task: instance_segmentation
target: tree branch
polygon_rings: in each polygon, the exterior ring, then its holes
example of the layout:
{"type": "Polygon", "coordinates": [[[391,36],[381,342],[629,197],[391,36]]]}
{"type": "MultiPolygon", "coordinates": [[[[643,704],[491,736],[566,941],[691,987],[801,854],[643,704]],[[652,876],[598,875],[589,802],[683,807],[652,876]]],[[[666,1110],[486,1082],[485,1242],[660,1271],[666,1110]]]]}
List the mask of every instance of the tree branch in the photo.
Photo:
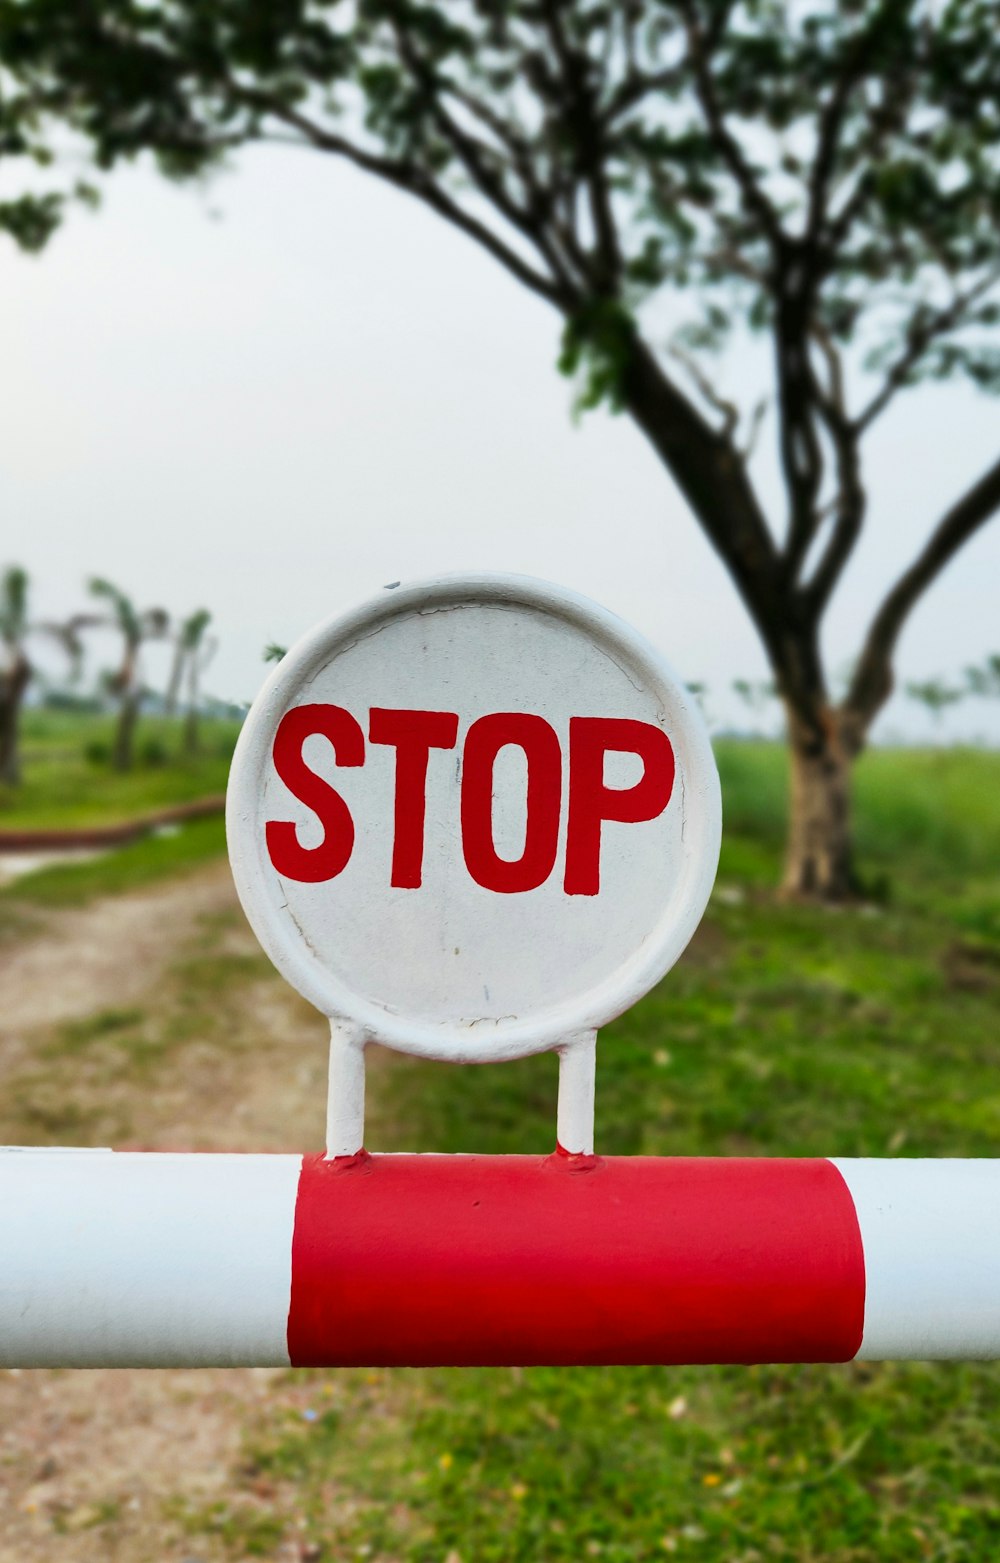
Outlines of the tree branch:
{"type": "Polygon", "coordinates": [[[416,197],[470,237],[491,254],[523,285],[561,310],[571,307],[573,300],[558,277],[550,277],[530,266],[493,231],[466,211],[427,174],[404,159],[379,156],[318,125],[300,111],[260,90],[247,88],[232,80],[228,86],[235,98],[262,114],[269,116],[295,129],[306,143],[323,152],[337,156],[416,197]]]}
{"type": "MultiPolygon", "coordinates": [[[[396,22],[394,29],[399,56],[414,82],[425,91],[430,113],[439,132],[448,143],[478,190],[510,224],[536,247],[559,284],[568,293],[571,289],[571,280],[563,268],[534,212],[515,201],[506,189],[502,173],[491,164],[498,154],[456,122],[445,105],[442,95],[455,89],[448,79],[438,75],[429,61],[422,55],[404,26],[396,22]]],[[[470,95],[463,93],[462,99],[468,107],[470,95]]],[[[523,173],[518,175],[525,184],[523,173]]]]}
{"type": "Polygon", "coordinates": [[[965,543],[1000,510],[1000,463],[999,459],[944,516],[917,558],[888,593],[872,622],[845,701],[846,710],[865,730],[892,691],[891,657],[900,632],[909,613],[921,596],[965,543]]]}
{"type": "Polygon", "coordinates": [[[691,0],[682,0],[682,12],[685,18],[690,58],[698,100],[715,147],[738,186],[745,209],[754,218],[775,247],[780,247],[784,237],[777,214],[746,159],[739,143],[729,130],[716,96],[714,82],[709,68],[703,33],[691,0]]]}
{"type": "Polygon", "coordinates": [[[809,197],[806,235],[811,246],[818,243],[826,220],[828,199],[840,136],[851,95],[860,80],[877,34],[877,21],[870,21],[866,29],[855,34],[845,47],[842,69],[826,103],[818,114],[817,148],[809,183],[809,197]]]}
{"type": "Polygon", "coordinates": [[[671,344],[669,348],[670,353],[685,370],[698,391],[704,399],[723,419],[722,428],[718,431],[724,440],[731,442],[739,423],[739,411],[735,404],[719,395],[714,386],[695,359],[676,344],[671,344]]]}
{"type": "Polygon", "coordinates": [[[751,412],[748,422],[747,432],[739,452],[744,464],[748,463],[753,455],[756,447],[758,436],[769,405],[769,398],[765,396],[758,399],[751,412]]]}
{"type": "Polygon", "coordinates": [[[742,459],[730,441],[712,428],[666,373],[645,343],[634,337],[623,374],[622,393],[624,402],[691,506],[702,529],[727,566],[777,668],[783,665],[785,649],[781,637],[782,607],[779,590],[776,549],[742,459]]]}
{"type": "Polygon", "coordinates": [[[825,218],[827,201],[840,134],[851,93],[856,83],[861,63],[862,51],[858,47],[854,52],[855,57],[844,69],[819,117],[816,153],[810,177],[808,211],[805,230],[808,243],[816,244],[825,218]]]}
{"type": "Polygon", "coordinates": [[[881,388],[853,422],[858,434],[864,432],[884,411],[934,341],[960,325],[968,310],[1000,282],[1000,266],[994,268],[970,288],[956,295],[949,305],[921,319],[915,314],[911,319],[907,332],[907,346],[891,365],[881,388]]]}
{"type": "Polygon", "coordinates": [[[777,364],[779,446],[782,468],[790,502],[787,540],[783,558],[787,580],[793,582],[817,530],[817,502],[823,478],[823,453],[816,425],[819,396],[808,349],[813,310],[813,279],[808,269],[805,245],[797,244],[778,270],[775,291],[774,335],[777,364]]]}
{"type": "MultiPolygon", "coordinates": [[[[817,321],[813,327],[813,337],[827,364],[827,392],[817,394],[817,403],[833,448],[837,471],[837,493],[831,510],[835,520],[828,543],[812,577],[804,589],[803,596],[812,615],[818,620],[823,612],[860,535],[866,506],[866,496],[862,485],[858,436],[847,415],[842,362],[832,340],[817,321]]],[[[817,513],[816,528],[821,524],[822,514],[817,513]]]]}
{"type": "Polygon", "coordinates": [[[553,252],[550,262],[554,271],[564,269],[566,264],[577,268],[581,275],[585,269],[585,258],[575,233],[568,231],[558,219],[557,214],[560,192],[556,184],[539,182],[531,160],[532,148],[523,135],[488,103],[463,87],[451,77],[441,78],[442,91],[484,126],[508,152],[512,166],[527,196],[526,218],[535,225],[534,232],[540,238],[546,227],[550,227],[561,255],[553,252]]]}
{"type": "Polygon", "coordinates": [[[673,66],[659,71],[645,72],[636,68],[628,73],[608,99],[601,113],[602,124],[609,127],[650,95],[663,91],[680,84],[683,80],[683,74],[679,67],[673,66]]]}
{"type": "Polygon", "coordinates": [[[574,48],[566,36],[560,11],[560,0],[543,0],[542,8],[551,45],[560,67],[570,116],[574,123],[580,167],[588,197],[596,244],[596,254],[601,275],[598,280],[601,290],[611,293],[617,290],[621,278],[623,262],[604,166],[601,119],[588,78],[589,58],[574,48]]]}
{"type": "Polygon", "coordinates": [[[894,91],[884,96],[869,112],[869,138],[864,150],[854,155],[863,162],[863,170],[838,213],[833,216],[823,240],[823,247],[827,258],[836,257],[856,220],[861,216],[873,188],[872,172],[883,156],[890,134],[904,122],[913,98],[915,78],[912,71],[896,83],[894,91]]]}

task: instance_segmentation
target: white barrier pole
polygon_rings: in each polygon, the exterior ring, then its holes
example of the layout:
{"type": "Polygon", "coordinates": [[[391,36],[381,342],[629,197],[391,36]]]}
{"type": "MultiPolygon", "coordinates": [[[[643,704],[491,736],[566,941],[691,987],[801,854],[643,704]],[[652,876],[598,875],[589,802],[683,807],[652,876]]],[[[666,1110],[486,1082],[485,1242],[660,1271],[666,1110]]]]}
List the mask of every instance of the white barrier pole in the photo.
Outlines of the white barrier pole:
{"type": "Polygon", "coordinates": [[[0,1363],[7,1366],[172,1366],[288,1364],[286,1328],[291,1282],[291,1246],[301,1156],[118,1153],[106,1150],[0,1149],[0,1363]]]}

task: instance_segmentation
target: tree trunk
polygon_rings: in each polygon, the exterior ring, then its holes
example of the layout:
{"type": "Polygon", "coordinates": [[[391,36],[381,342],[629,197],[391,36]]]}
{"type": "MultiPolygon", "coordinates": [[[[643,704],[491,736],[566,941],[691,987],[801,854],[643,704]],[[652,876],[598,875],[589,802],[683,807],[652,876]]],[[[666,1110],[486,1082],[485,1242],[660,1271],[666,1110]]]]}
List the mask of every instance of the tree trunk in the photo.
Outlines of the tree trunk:
{"type": "Polygon", "coordinates": [[[195,756],[199,748],[199,735],[198,652],[196,647],[191,656],[189,665],[188,700],[184,737],[184,751],[189,756],[195,756]]]}
{"type": "Polygon", "coordinates": [[[176,714],[186,653],[184,646],[178,646],[175,652],[165,699],[164,711],[167,716],[172,717],[176,714]]]}
{"type": "Polygon", "coordinates": [[[18,786],[21,778],[19,746],[19,727],[21,706],[26,689],[31,677],[31,665],[23,655],[18,655],[8,670],[0,674],[0,782],[12,786],[18,786]]]}
{"type": "Polygon", "coordinates": [[[828,901],[844,900],[856,891],[853,857],[852,807],[851,793],[852,769],[856,751],[844,743],[836,723],[831,721],[828,730],[819,739],[815,732],[800,733],[793,724],[789,742],[790,766],[790,809],[783,892],[789,896],[828,901]]]}
{"type": "Polygon", "coordinates": [[[131,768],[133,756],[134,734],[138,718],[141,695],[139,691],[129,692],[123,696],[114,740],[113,759],[114,768],[120,771],[126,771],[131,768]]]}

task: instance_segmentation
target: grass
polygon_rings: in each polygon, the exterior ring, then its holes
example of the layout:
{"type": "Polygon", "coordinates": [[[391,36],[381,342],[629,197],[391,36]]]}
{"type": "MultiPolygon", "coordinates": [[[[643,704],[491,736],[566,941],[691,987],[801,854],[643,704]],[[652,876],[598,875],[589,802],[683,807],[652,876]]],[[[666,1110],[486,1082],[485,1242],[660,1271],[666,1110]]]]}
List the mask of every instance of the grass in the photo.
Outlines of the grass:
{"type": "MultiPolygon", "coordinates": [[[[1000,937],[1000,751],[967,747],[947,749],[880,749],[869,751],[860,759],[855,772],[855,818],[856,862],[863,887],[874,902],[950,917],[956,927],[973,936],[1000,937]]],[[[719,879],[766,890],[779,881],[786,820],[786,756],[781,744],[731,741],[716,744],[723,794],[725,827],[719,879]]]]}
{"type": "Polygon", "coordinates": [[[131,890],[196,868],[225,852],[225,827],[222,815],[193,820],[144,837],[124,847],[92,859],[48,866],[0,889],[0,940],[6,924],[15,924],[33,907],[81,906],[99,896],[131,890]]]}
{"type": "Polygon", "coordinates": [[[446,1370],[295,1376],[267,1437],[251,1439],[244,1479],[249,1487],[273,1481],[272,1516],[291,1492],[319,1559],[481,1560],[485,1563],[598,1558],[620,1563],[675,1557],[717,1563],[805,1563],[993,1559],[1000,1544],[994,1417],[996,1374],[980,1367],[908,1365],[904,1367],[557,1370],[446,1370]]]}
{"type": "MultiPolygon", "coordinates": [[[[275,1519],[316,1559],[420,1563],[520,1563],[597,1558],[619,1563],[675,1557],[715,1563],[924,1563],[986,1563],[1000,1555],[1000,1457],[996,1436],[998,1367],[954,1364],[863,1364],[828,1367],[290,1372],[248,1433],[230,1504],[185,1511],[184,1532],[231,1558],[277,1554],[275,1519]]],[[[598,1146],[607,1154],[996,1155],[1000,1146],[1000,889],[1000,756],[971,751],[870,755],[859,773],[859,831],[869,873],[882,877],[881,902],[839,911],[779,905],[769,892],[780,859],[782,755],[762,745],[722,747],[727,833],[720,889],[687,958],[655,991],[601,1035],[598,1077],[598,1146]]],[[[502,1152],[547,1150],[554,1136],[555,1066],[550,1057],[470,1071],[402,1060],[371,1083],[384,1136],[375,1148],[502,1152]]]]}
{"type": "MultiPolygon", "coordinates": [[[[192,1556],[233,1559],[298,1555],[327,1563],[529,1563],[596,1558],[618,1563],[673,1558],[718,1563],[992,1563],[1000,1554],[999,1368],[986,1364],[859,1364],[853,1366],[288,1372],[249,1423],[228,1502],[177,1506],[168,1515],[192,1556]]],[[[879,887],[879,901],[839,911],[783,906],[772,897],[783,833],[783,755],[766,745],[720,745],[727,824],[719,891],[687,956],[657,989],[601,1034],[598,1074],[598,1148],[608,1154],[995,1155],[1000,1149],[1000,756],[976,751],[872,753],[858,769],[858,831],[864,870],[879,887]]],[[[374,1149],[541,1151],[552,1146],[555,1116],[555,1061],[545,1058],[467,1071],[401,1059],[371,1078],[374,1149]]],[[[188,995],[164,1022],[122,1007],[59,1031],[39,1069],[148,1083],[234,988],[254,975],[209,948],[177,977],[188,995]]],[[[96,875],[121,874],[126,851],[91,867],[96,875]]]]}
{"type": "Polygon", "coordinates": [[[114,722],[112,717],[31,709],[24,714],[22,732],[22,783],[18,788],[0,787],[0,829],[53,829],[114,824],[225,791],[231,754],[239,729],[239,723],[214,719],[201,722],[201,753],[191,758],[182,753],[182,723],[162,718],[144,717],[139,721],[133,769],[123,774],[110,769],[110,756],[114,722]]]}
{"type": "MultiPolygon", "coordinates": [[[[35,709],[26,712],[23,721],[23,781],[17,789],[0,787],[0,829],[65,829],[117,823],[225,792],[231,756],[240,725],[235,722],[212,719],[201,723],[201,752],[193,758],[181,754],[181,723],[161,718],[144,718],[139,725],[135,767],[124,775],[111,769],[108,757],[113,727],[112,718],[35,709]],[[103,758],[87,758],[96,749],[103,758]]],[[[222,854],[226,847],[222,815],[172,825],[97,858],[45,867],[0,889],[0,940],[31,925],[29,913],[39,907],[79,906],[100,895],[130,890],[184,872],[222,854]]]]}

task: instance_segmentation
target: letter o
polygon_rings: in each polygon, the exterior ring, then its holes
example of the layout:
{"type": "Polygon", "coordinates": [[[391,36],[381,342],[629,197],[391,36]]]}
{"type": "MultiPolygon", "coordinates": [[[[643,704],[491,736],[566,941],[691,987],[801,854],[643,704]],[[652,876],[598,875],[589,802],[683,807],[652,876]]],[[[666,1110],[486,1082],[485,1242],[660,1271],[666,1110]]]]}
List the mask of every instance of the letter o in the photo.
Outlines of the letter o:
{"type": "Polygon", "coordinates": [[[558,736],[545,718],[527,713],[495,713],[480,718],[470,726],[465,742],[462,765],[461,820],[463,850],[469,874],[483,888],[500,893],[519,893],[540,887],[551,875],[557,855],[561,801],[562,755],[558,736]],[[511,744],[523,749],[527,763],[527,796],[525,844],[521,856],[515,861],[503,859],[496,852],[493,831],[493,777],[496,758],[501,748],[511,744]]]}

